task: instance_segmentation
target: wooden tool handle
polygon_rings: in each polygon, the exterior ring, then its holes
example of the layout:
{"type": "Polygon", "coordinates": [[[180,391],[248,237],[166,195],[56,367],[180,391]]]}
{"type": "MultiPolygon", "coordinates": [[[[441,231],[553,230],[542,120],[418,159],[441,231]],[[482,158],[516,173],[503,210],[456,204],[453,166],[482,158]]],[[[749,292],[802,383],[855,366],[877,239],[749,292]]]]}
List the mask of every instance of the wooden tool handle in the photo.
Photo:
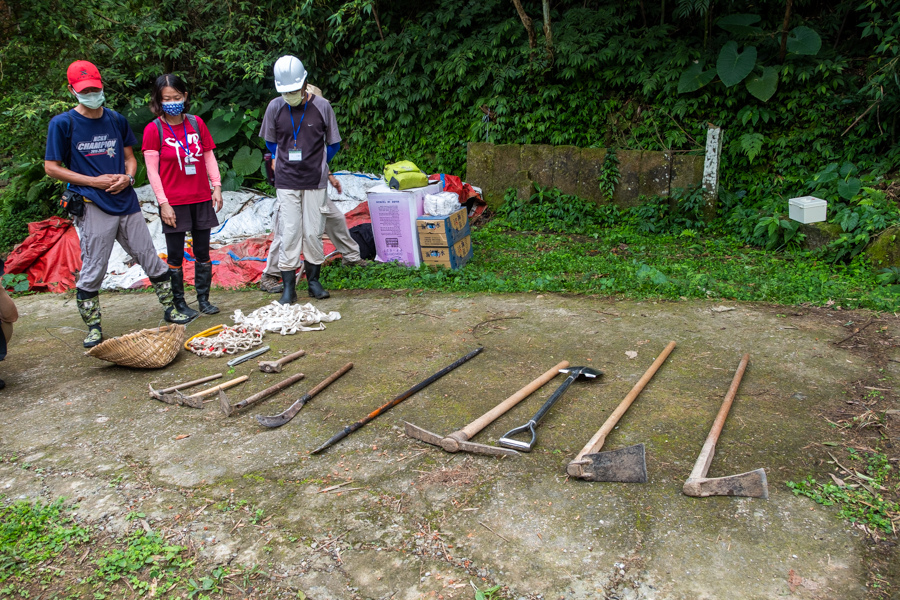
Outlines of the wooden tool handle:
{"type": "Polygon", "coordinates": [[[222,372],[214,375],[187,382],[170,387],[159,391],[158,394],[167,394],[182,389],[191,387],[217,379],[222,377],[222,372]]]}
{"type": "Polygon", "coordinates": [[[749,362],[749,353],[743,355],[728,391],[705,442],[700,454],[691,472],[690,479],[702,478],[706,476],[713,456],[716,444],[724,425],[742,378],[749,362]]]}
{"type": "Polygon", "coordinates": [[[227,389],[245,381],[250,378],[246,376],[240,376],[227,382],[189,396],[189,398],[195,399],[204,397],[208,395],[216,393],[221,390],[227,389]]]}
{"type": "Polygon", "coordinates": [[[677,345],[675,341],[670,342],[615,410],[608,418],[597,432],[588,442],[572,462],[578,462],[586,455],[597,451],[605,444],[605,439],[646,385],[677,345]]]}
{"type": "Polygon", "coordinates": [[[353,363],[350,362],[324,380],[319,384],[310,390],[306,395],[307,401],[320,392],[351,369],[353,368],[353,363]]]}
{"type": "Polygon", "coordinates": [[[306,354],[305,350],[300,350],[275,361],[279,364],[283,365],[293,361],[294,360],[303,356],[306,354]]]}
{"type": "Polygon", "coordinates": [[[251,396],[244,400],[237,403],[233,406],[233,410],[239,410],[247,407],[266,397],[284,389],[306,376],[302,372],[289,377],[281,382],[251,396]]]}
{"type": "Polygon", "coordinates": [[[562,361],[489,411],[459,431],[447,436],[465,442],[525,398],[554,378],[559,374],[560,370],[569,366],[569,361],[562,361]]]}

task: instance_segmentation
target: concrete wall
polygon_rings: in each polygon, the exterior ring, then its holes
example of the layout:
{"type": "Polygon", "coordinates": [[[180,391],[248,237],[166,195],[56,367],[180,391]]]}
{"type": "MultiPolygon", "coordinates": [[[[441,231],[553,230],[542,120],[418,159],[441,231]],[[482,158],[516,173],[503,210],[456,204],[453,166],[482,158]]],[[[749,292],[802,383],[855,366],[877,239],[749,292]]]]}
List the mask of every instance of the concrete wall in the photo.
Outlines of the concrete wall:
{"type": "Polygon", "coordinates": [[[696,186],[701,183],[703,170],[703,156],[629,150],[617,150],[616,155],[619,161],[620,180],[611,199],[601,193],[598,181],[607,152],[604,148],[579,148],[572,146],[528,145],[501,145],[473,142],[468,144],[466,182],[482,188],[486,202],[494,208],[502,204],[506,189],[511,187],[516,189],[521,197],[530,196],[534,184],[544,187],[557,187],[564,193],[578,196],[602,204],[615,203],[623,208],[638,205],[640,196],[669,195],[672,189],[696,186]]]}

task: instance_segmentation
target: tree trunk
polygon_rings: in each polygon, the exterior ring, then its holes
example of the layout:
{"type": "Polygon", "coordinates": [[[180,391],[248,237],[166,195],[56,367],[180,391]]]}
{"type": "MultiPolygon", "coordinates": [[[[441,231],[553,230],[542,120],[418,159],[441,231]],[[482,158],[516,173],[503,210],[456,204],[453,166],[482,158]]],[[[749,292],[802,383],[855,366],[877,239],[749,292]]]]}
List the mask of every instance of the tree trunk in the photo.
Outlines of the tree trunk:
{"type": "Polygon", "coordinates": [[[528,35],[529,41],[529,48],[534,49],[536,46],[536,38],[532,19],[526,14],[522,5],[521,0],[512,0],[528,35]]]}
{"type": "Polygon", "coordinates": [[[543,14],[543,31],[545,36],[546,50],[548,60],[552,62],[554,56],[552,38],[552,28],[550,16],[550,7],[549,0],[542,0],[543,14]]]}
{"type": "Polygon", "coordinates": [[[647,29],[647,19],[644,0],[639,0],[639,5],[641,13],[642,19],[643,28],[647,29]]]}
{"type": "Polygon", "coordinates": [[[792,4],[793,0],[786,0],[786,9],[783,26],[779,61],[783,64],[786,54],[786,47],[788,35],[788,30],[790,19],[792,4]]]}
{"type": "Polygon", "coordinates": [[[374,19],[382,42],[384,41],[384,37],[379,17],[375,3],[374,2],[372,6],[374,19]]]}
{"type": "Polygon", "coordinates": [[[664,25],[665,21],[665,18],[666,4],[665,0],[661,0],[660,26],[664,25]]]}

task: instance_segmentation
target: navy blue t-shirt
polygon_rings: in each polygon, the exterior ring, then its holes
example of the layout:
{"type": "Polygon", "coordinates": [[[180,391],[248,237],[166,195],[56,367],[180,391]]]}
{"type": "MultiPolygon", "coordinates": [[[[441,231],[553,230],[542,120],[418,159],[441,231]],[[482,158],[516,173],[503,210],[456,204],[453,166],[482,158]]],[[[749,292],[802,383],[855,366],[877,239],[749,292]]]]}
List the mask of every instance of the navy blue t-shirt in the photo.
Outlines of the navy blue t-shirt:
{"type": "MultiPolygon", "coordinates": [[[[114,111],[104,108],[102,117],[94,119],[83,116],[74,109],[53,118],[49,123],[45,160],[62,162],[69,169],[82,175],[93,176],[125,173],[124,148],[137,145],[137,140],[125,118],[114,111]]],[[[96,187],[73,185],[69,187],[97,205],[103,211],[112,215],[127,215],[141,211],[135,190],[130,185],[118,193],[112,194],[96,187]]]]}

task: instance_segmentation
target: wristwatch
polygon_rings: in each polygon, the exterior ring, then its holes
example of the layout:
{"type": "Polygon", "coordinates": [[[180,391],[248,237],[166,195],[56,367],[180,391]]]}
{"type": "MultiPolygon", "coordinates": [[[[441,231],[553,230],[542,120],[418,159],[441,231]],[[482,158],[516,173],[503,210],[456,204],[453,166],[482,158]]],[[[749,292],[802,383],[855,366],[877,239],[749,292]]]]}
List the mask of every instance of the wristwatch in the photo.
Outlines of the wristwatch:
{"type": "Polygon", "coordinates": [[[134,186],[135,182],[135,180],[134,176],[131,175],[126,173],[130,180],[130,185],[133,186],[134,186]]]}

